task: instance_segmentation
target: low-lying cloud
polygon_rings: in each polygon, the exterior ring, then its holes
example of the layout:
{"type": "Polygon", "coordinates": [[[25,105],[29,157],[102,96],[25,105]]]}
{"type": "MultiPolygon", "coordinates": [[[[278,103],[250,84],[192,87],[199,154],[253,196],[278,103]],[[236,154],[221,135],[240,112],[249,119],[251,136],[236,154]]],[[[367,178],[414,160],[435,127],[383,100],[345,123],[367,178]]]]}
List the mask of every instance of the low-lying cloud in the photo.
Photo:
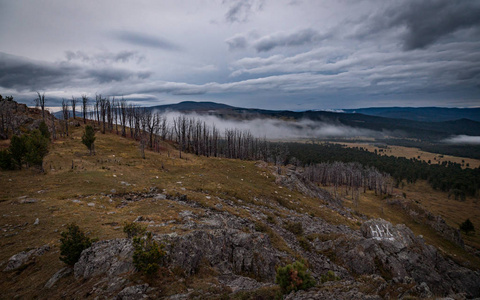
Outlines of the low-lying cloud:
{"type": "Polygon", "coordinates": [[[456,135],[458,136],[453,136],[449,138],[443,140],[444,143],[452,144],[467,145],[480,145],[480,136],[456,135]]]}
{"type": "MultiPolygon", "coordinates": [[[[314,121],[309,119],[305,119],[297,121],[287,121],[278,119],[258,118],[247,120],[240,120],[224,119],[211,115],[189,114],[184,114],[189,118],[194,118],[203,122],[211,128],[215,126],[223,136],[226,129],[236,129],[244,131],[249,131],[254,137],[261,138],[265,138],[270,140],[287,139],[292,140],[296,139],[315,138],[342,138],[365,137],[378,137],[383,136],[381,132],[346,126],[342,124],[314,121]]],[[[178,112],[166,112],[165,115],[170,124],[173,124],[173,120],[182,114],[178,112]]]]}

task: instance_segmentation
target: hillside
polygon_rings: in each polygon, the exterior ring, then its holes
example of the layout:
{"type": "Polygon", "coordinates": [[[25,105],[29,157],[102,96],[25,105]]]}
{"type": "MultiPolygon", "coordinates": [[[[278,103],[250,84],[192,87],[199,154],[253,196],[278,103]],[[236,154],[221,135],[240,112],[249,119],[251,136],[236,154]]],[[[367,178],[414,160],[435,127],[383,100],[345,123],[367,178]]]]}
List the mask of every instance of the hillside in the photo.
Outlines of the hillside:
{"type": "MultiPolygon", "coordinates": [[[[108,132],[104,134],[97,132],[96,155],[91,157],[81,141],[84,125],[71,128],[70,136],[54,141],[44,162],[45,175],[32,169],[0,172],[0,208],[3,212],[0,223],[2,229],[0,287],[5,298],[124,298],[145,296],[166,299],[269,299],[282,292],[275,282],[277,268],[303,259],[316,282],[313,288],[288,295],[288,299],[326,298],[349,299],[450,296],[480,296],[480,276],[472,271],[480,269],[480,260],[471,246],[465,247],[459,232],[447,225],[455,225],[455,221],[445,221],[425,209],[438,200],[425,197],[431,191],[408,184],[404,189],[394,189],[390,197],[384,197],[367,190],[356,203],[350,199],[348,187],[335,198],[329,193],[333,187],[317,187],[303,178],[302,169],[292,166],[278,167],[262,162],[198,156],[184,153],[180,159],[175,143],[162,142],[159,153],[147,151],[143,160],[137,141],[108,132]],[[134,220],[151,231],[158,242],[164,244],[168,256],[155,278],[146,278],[135,270],[132,261],[133,245],[122,231],[123,225],[134,220]],[[70,222],[75,222],[91,237],[100,240],[85,252],[72,270],[59,260],[59,236],[70,222]]],[[[470,210],[477,205],[470,198],[464,203],[457,202],[459,209],[470,210]]],[[[480,226],[478,216],[472,216],[475,225],[480,226]]],[[[438,197],[442,204],[454,201],[438,197]]],[[[475,236],[467,242],[475,246],[475,236]]]]}

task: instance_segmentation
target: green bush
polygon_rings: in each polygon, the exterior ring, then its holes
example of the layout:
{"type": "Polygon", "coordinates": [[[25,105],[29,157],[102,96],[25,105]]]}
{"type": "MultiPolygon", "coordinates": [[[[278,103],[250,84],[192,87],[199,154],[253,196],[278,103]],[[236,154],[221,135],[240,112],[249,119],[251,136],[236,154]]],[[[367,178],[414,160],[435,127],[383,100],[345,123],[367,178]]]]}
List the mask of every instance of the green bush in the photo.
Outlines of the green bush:
{"type": "Polygon", "coordinates": [[[159,245],[153,240],[151,232],[147,232],[145,237],[134,237],[133,241],[134,251],[133,258],[133,262],[137,270],[148,276],[152,276],[156,274],[159,268],[165,253],[163,250],[163,245],[159,245]]]}
{"type": "Polygon", "coordinates": [[[43,136],[39,130],[34,130],[26,139],[25,143],[27,152],[25,156],[26,160],[30,165],[40,167],[43,171],[43,160],[48,152],[48,145],[49,139],[43,136]]]}
{"type": "Polygon", "coordinates": [[[304,290],[309,288],[315,286],[315,281],[307,270],[307,268],[301,261],[297,261],[292,264],[289,264],[284,267],[277,268],[276,282],[281,288],[283,293],[286,294],[290,293],[292,291],[304,290]]]}
{"type": "Polygon", "coordinates": [[[5,150],[1,150],[0,153],[0,168],[4,170],[13,170],[15,167],[10,151],[7,149],[5,150]]]}
{"type": "Polygon", "coordinates": [[[340,277],[336,276],[336,275],[333,271],[329,270],[326,274],[321,275],[321,277],[320,279],[321,283],[324,283],[328,281],[335,281],[340,280],[340,277]]]}
{"type": "Polygon", "coordinates": [[[45,122],[46,121],[42,121],[39,126],[39,130],[42,136],[43,136],[48,139],[50,139],[50,133],[48,127],[45,122]]]}
{"type": "Polygon", "coordinates": [[[67,226],[67,231],[61,233],[61,237],[60,241],[61,243],[60,248],[61,254],[60,259],[68,265],[73,266],[79,259],[83,250],[91,246],[92,240],[85,235],[85,233],[75,224],[73,223],[67,226]]]}
{"type": "Polygon", "coordinates": [[[137,236],[142,236],[145,234],[147,226],[142,226],[141,224],[133,222],[127,222],[124,224],[123,231],[127,236],[129,238],[133,238],[137,236]]]}
{"type": "Polygon", "coordinates": [[[89,125],[88,124],[85,128],[85,131],[82,137],[82,142],[89,150],[91,155],[94,148],[94,143],[96,139],[95,135],[95,131],[93,127],[89,125]]]}
{"type": "Polygon", "coordinates": [[[21,169],[22,167],[23,161],[27,151],[26,146],[26,135],[20,136],[14,135],[11,139],[9,149],[11,156],[17,167],[21,169]]]}
{"type": "Polygon", "coordinates": [[[462,223],[459,227],[461,231],[465,232],[467,234],[471,233],[469,232],[474,232],[475,230],[473,223],[468,219],[462,223]]]}

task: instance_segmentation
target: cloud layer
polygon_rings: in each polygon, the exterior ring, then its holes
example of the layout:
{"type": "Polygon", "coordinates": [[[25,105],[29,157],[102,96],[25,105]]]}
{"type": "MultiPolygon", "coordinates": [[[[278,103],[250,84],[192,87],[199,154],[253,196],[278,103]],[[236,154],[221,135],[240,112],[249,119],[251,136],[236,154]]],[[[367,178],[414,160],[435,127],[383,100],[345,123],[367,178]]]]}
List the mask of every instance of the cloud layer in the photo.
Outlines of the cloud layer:
{"type": "Polygon", "coordinates": [[[457,135],[444,140],[442,141],[445,143],[459,145],[480,145],[480,136],[479,136],[458,135],[457,135]]]}
{"type": "Polygon", "coordinates": [[[5,3],[0,13],[0,93],[14,95],[18,100],[29,99],[38,90],[46,92],[47,97],[69,97],[80,93],[124,96],[133,101],[153,105],[190,100],[216,101],[238,106],[297,110],[308,109],[353,108],[374,106],[478,106],[480,97],[480,1],[421,0],[383,1],[369,0],[361,1],[217,0],[193,3],[185,0],[153,2],[142,6],[109,0],[99,1],[96,5],[79,2],[60,2],[53,4],[27,3],[20,0],[5,3]]]}

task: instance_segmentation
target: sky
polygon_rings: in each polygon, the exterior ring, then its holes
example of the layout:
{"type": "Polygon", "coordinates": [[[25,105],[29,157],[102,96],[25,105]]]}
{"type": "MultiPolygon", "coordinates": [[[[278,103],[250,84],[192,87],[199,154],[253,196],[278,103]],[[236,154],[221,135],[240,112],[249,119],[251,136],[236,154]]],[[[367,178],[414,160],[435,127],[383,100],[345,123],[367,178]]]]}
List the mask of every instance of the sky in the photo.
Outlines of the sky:
{"type": "Polygon", "coordinates": [[[86,95],[93,99],[97,95],[121,98],[145,107],[186,101],[213,101],[241,107],[294,110],[402,106],[480,107],[480,0],[420,0],[202,0],[122,1],[0,0],[0,95],[13,95],[17,101],[32,104],[37,92],[46,93],[46,106],[57,106],[64,99],[86,95]]]}

